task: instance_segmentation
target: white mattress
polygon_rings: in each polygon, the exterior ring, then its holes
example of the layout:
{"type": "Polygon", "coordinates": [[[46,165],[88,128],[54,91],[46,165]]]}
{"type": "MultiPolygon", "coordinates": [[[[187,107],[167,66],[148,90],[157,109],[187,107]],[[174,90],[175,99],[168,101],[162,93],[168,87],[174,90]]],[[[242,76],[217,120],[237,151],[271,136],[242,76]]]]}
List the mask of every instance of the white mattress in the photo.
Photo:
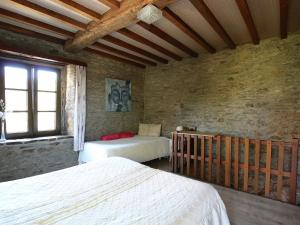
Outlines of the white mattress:
{"type": "Polygon", "coordinates": [[[50,173],[18,180],[0,183],[0,225],[13,224],[33,224],[88,225],[125,225],[129,224],[148,225],[169,225],[173,224],[182,225],[229,225],[225,207],[217,192],[211,185],[150,168],[135,162],[120,157],[114,157],[89,163],[50,173]]]}
{"type": "Polygon", "coordinates": [[[169,156],[170,143],[170,139],[163,137],[153,137],[139,136],[135,136],[131,138],[120,139],[109,141],[98,141],[86,142],[84,146],[84,151],[79,152],[79,162],[82,163],[101,159],[115,156],[127,158],[133,160],[137,162],[144,162],[152,160],[157,158],[169,156]]]}

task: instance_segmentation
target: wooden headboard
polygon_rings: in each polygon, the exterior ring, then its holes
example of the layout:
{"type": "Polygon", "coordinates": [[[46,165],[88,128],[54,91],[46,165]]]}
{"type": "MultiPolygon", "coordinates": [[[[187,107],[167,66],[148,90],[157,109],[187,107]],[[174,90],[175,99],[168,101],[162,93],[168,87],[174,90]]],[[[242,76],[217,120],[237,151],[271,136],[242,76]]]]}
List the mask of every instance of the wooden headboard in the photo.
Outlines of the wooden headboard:
{"type": "Polygon", "coordinates": [[[172,132],[173,144],[172,161],[172,171],[181,173],[181,174],[228,187],[238,190],[251,193],[294,204],[296,204],[297,176],[297,169],[298,151],[299,139],[293,139],[289,141],[266,140],[252,139],[220,135],[204,134],[193,132],[172,132]]]}

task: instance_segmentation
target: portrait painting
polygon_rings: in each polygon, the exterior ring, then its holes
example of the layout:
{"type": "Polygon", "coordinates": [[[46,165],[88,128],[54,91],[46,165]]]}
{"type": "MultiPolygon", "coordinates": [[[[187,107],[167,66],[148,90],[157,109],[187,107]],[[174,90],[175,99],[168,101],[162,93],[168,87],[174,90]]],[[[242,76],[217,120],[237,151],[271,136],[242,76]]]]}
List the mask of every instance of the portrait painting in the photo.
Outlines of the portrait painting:
{"type": "Polygon", "coordinates": [[[129,80],[125,80],[111,79],[107,78],[106,81],[106,88],[105,92],[106,100],[106,111],[109,112],[130,112],[131,110],[132,105],[131,92],[131,81],[129,80]]]}

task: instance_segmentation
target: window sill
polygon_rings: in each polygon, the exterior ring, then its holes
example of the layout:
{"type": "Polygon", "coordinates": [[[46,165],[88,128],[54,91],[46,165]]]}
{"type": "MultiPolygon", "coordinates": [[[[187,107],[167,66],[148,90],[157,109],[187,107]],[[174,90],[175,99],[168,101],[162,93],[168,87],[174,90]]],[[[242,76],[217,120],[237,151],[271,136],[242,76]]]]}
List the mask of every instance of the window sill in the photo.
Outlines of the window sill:
{"type": "Polygon", "coordinates": [[[54,141],[64,139],[69,139],[73,138],[73,136],[67,135],[57,135],[55,136],[51,136],[41,137],[33,138],[15,139],[7,140],[3,142],[0,142],[0,146],[3,145],[9,145],[20,144],[24,144],[36,142],[47,141],[54,141]]]}

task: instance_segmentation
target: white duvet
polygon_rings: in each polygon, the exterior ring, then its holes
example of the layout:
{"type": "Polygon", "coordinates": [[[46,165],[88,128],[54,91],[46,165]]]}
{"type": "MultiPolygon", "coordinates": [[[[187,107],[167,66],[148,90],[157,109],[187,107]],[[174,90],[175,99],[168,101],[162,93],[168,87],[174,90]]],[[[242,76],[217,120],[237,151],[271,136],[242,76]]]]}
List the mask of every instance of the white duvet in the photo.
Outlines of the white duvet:
{"type": "Polygon", "coordinates": [[[229,225],[225,207],[216,190],[210,185],[190,179],[153,169],[132,161],[123,158],[114,157],[102,160],[46,174],[18,180],[0,183],[0,224],[53,224],[76,225],[100,225],[104,224],[117,225],[135,224],[140,225],[158,225],[181,224],[191,225],[195,224],[202,225],[229,225]]]}
{"type": "Polygon", "coordinates": [[[81,151],[79,155],[79,161],[80,163],[93,161],[113,156],[122,157],[133,160],[137,162],[144,162],[163,157],[169,156],[170,148],[170,139],[163,137],[135,136],[131,138],[120,139],[109,141],[96,141],[86,142],[84,146],[84,151],[81,151]]]}

